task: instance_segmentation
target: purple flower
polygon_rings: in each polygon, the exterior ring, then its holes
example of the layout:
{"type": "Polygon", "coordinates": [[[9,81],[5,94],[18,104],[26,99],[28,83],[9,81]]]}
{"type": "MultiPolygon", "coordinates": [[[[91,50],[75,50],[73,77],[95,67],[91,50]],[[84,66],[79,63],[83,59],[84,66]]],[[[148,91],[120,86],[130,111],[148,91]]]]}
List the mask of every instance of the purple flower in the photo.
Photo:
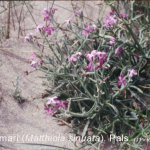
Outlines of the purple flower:
{"type": "Polygon", "coordinates": [[[92,32],[93,30],[90,26],[86,25],[85,28],[85,30],[81,31],[81,35],[82,33],[86,38],[88,36],[88,32],[92,32]]]}
{"type": "Polygon", "coordinates": [[[102,61],[105,60],[105,62],[108,55],[104,52],[102,52],[95,50],[94,50],[90,53],[92,54],[87,54],[86,56],[90,62],[91,61],[92,61],[94,57],[96,57],[100,60],[102,61]]]}
{"type": "Polygon", "coordinates": [[[32,60],[34,59],[35,55],[36,54],[32,54],[30,57],[28,57],[27,61],[32,60]]]}
{"type": "Polygon", "coordinates": [[[48,8],[44,8],[44,10],[43,9],[44,21],[50,21],[49,17],[51,15],[51,13],[54,14],[56,10],[59,10],[57,8],[50,8],[49,6],[48,8]],[[50,11],[50,10],[52,10],[50,11]],[[52,12],[50,13],[50,12],[52,12]]]}
{"type": "Polygon", "coordinates": [[[44,8],[43,11],[43,13],[47,13],[48,12],[48,8],[44,8]]]}
{"type": "Polygon", "coordinates": [[[82,30],[84,31],[81,31],[81,35],[82,33],[86,38],[88,36],[88,32],[86,30],[82,30]]]}
{"type": "Polygon", "coordinates": [[[114,15],[108,14],[110,15],[106,18],[106,22],[103,22],[103,25],[106,25],[107,27],[111,27],[112,25],[117,23],[116,15],[114,15]]]}
{"type": "Polygon", "coordinates": [[[97,55],[98,50],[97,52],[97,50],[94,50],[90,53],[92,54],[87,54],[86,56],[90,62],[91,61],[92,61],[94,57],[98,56],[97,55]]]}
{"type": "Polygon", "coordinates": [[[53,113],[53,108],[50,108],[48,107],[43,109],[46,110],[49,112],[46,116],[47,118],[50,114],[51,118],[53,113]]]}
{"type": "Polygon", "coordinates": [[[37,67],[38,63],[37,61],[32,61],[30,65],[34,67],[35,69],[37,67]]]}
{"type": "Polygon", "coordinates": [[[119,48],[117,52],[115,54],[116,56],[117,54],[120,59],[121,57],[121,51],[124,49],[122,48],[123,47],[119,48]]]}
{"type": "Polygon", "coordinates": [[[79,13],[85,11],[83,10],[76,10],[74,14],[73,12],[73,17],[79,13]]]}
{"type": "Polygon", "coordinates": [[[137,72],[133,69],[129,69],[126,71],[129,71],[129,77],[132,77],[133,75],[137,75],[137,72]]]}
{"type": "Polygon", "coordinates": [[[82,53],[80,52],[78,52],[74,54],[68,59],[68,62],[72,63],[70,62],[76,62],[77,60],[76,56],[82,56],[82,53]]]}
{"type": "MultiPolygon", "coordinates": [[[[93,70],[94,68],[92,63],[91,61],[88,65],[88,68],[83,68],[83,70],[87,71],[85,72],[93,70]]],[[[103,66],[103,61],[99,61],[101,62],[97,63],[95,69],[103,68],[102,64],[103,66]]]]}
{"type": "Polygon", "coordinates": [[[70,62],[76,62],[77,60],[77,58],[75,58],[75,55],[72,55],[68,60],[68,62],[72,63],[70,62]]]}
{"type": "Polygon", "coordinates": [[[56,10],[59,10],[56,8],[50,8],[52,13],[54,14],[56,10]]]}
{"type": "Polygon", "coordinates": [[[88,65],[88,71],[90,71],[94,69],[92,62],[91,61],[88,65]]]}
{"type": "Polygon", "coordinates": [[[101,61],[99,62],[97,67],[95,67],[95,69],[102,68],[103,68],[102,64],[103,66],[103,61],[101,61]]]}
{"type": "Polygon", "coordinates": [[[49,15],[51,14],[49,13],[45,13],[43,15],[44,17],[44,21],[50,21],[49,15]]]}
{"type": "Polygon", "coordinates": [[[65,110],[66,109],[66,105],[64,104],[68,103],[66,101],[62,101],[56,100],[57,105],[56,108],[56,109],[60,109],[58,108],[62,106],[65,110]]]}
{"type": "Polygon", "coordinates": [[[110,45],[112,45],[116,43],[115,40],[117,38],[112,37],[110,40],[110,45]]]}
{"type": "Polygon", "coordinates": [[[85,28],[87,31],[92,32],[93,30],[90,26],[86,25],[85,28]]]}
{"type": "Polygon", "coordinates": [[[82,53],[80,52],[75,53],[76,56],[82,56],[82,53]]]}
{"type": "Polygon", "coordinates": [[[71,22],[71,18],[67,19],[69,20],[65,20],[66,24],[70,24],[71,22]]]}
{"type": "Polygon", "coordinates": [[[48,27],[51,25],[49,24],[48,23],[47,27],[43,28],[45,29],[43,30],[48,32],[48,35],[51,35],[51,31],[54,31],[54,28],[48,27]]]}
{"type": "Polygon", "coordinates": [[[97,30],[97,27],[94,23],[92,26],[94,30],[97,30]]]}
{"type": "Polygon", "coordinates": [[[26,42],[27,40],[31,40],[30,39],[33,34],[34,33],[27,33],[29,34],[25,37],[24,42],[26,42]]]}
{"type": "Polygon", "coordinates": [[[50,101],[47,102],[47,105],[54,104],[56,104],[55,98],[56,99],[59,97],[55,96],[53,97],[46,98],[50,101]]]}
{"type": "Polygon", "coordinates": [[[98,59],[94,59],[98,61],[99,62],[95,64],[95,69],[101,68],[105,68],[102,66],[103,64],[104,59],[106,62],[107,60],[107,56],[109,55],[104,52],[101,52],[97,50],[94,50],[90,53],[92,54],[87,54],[85,55],[88,59],[90,62],[88,65],[88,68],[85,68],[82,70],[89,71],[93,69],[94,69],[93,64],[92,65],[93,58],[97,58],[98,59]]]}
{"type": "Polygon", "coordinates": [[[29,71],[25,71],[26,75],[30,74],[29,73],[29,71]]]}
{"type": "Polygon", "coordinates": [[[34,30],[37,32],[39,32],[42,28],[43,30],[43,26],[41,24],[34,30]]]}
{"type": "Polygon", "coordinates": [[[128,13],[122,13],[121,12],[120,17],[125,18],[127,14],[128,13]]]}
{"type": "Polygon", "coordinates": [[[97,52],[97,57],[98,55],[99,60],[103,61],[103,60],[107,61],[107,56],[109,55],[104,52],[97,52]]]}
{"type": "Polygon", "coordinates": [[[119,81],[117,85],[120,86],[122,83],[125,87],[126,84],[124,80],[123,81],[124,75],[122,74],[118,77],[119,79],[119,81]]]}
{"type": "Polygon", "coordinates": [[[140,54],[137,52],[133,54],[138,55],[140,54]]]}
{"type": "Polygon", "coordinates": [[[114,9],[113,9],[109,12],[109,16],[114,14],[114,9]]]}

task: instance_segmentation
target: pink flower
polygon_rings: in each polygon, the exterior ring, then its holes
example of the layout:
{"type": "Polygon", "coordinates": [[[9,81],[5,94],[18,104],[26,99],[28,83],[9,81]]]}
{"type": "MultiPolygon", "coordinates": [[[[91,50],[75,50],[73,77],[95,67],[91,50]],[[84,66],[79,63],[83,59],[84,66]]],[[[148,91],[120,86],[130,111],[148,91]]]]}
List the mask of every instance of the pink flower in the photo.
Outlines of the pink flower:
{"type": "Polygon", "coordinates": [[[68,59],[68,62],[72,63],[70,62],[76,62],[77,60],[78,59],[74,57],[78,56],[82,56],[82,53],[80,52],[78,52],[74,54],[68,59]]]}
{"type": "Polygon", "coordinates": [[[45,13],[43,14],[44,18],[44,21],[50,21],[50,17],[49,19],[50,13],[45,13]]]}
{"type": "Polygon", "coordinates": [[[34,30],[37,32],[39,32],[43,27],[44,26],[40,25],[34,30]]]}
{"type": "Polygon", "coordinates": [[[27,40],[31,40],[30,39],[33,34],[34,33],[27,33],[29,34],[25,37],[24,42],[26,42],[27,40]]]}
{"type": "Polygon", "coordinates": [[[86,56],[90,62],[91,61],[92,61],[95,56],[96,58],[98,51],[96,50],[94,50],[90,53],[92,54],[87,54],[86,56]]]}
{"type": "Polygon", "coordinates": [[[32,61],[30,65],[34,67],[35,69],[38,65],[38,62],[36,61],[32,61]]]}
{"type": "Polygon", "coordinates": [[[114,14],[114,9],[113,9],[109,12],[109,16],[114,14]]]}
{"type": "Polygon", "coordinates": [[[32,60],[34,59],[35,55],[36,54],[32,54],[30,57],[28,57],[27,61],[32,60]]]}
{"type": "Polygon", "coordinates": [[[80,52],[75,53],[76,56],[82,56],[82,53],[80,52]]]}
{"type": "Polygon", "coordinates": [[[116,15],[112,15],[111,12],[107,18],[106,17],[106,22],[103,22],[103,25],[105,25],[109,27],[113,26],[112,25],[117,23],[116,15]]]}
{"type": "Polygon", "coordinates": [[[117,54],[120,59],[121,57],[121,51],[124,49],[122,48],[123,47],[119,48],[117,52],[115,54],[116,56],[117,54]]]}
{"type": "Polygon", "coordinates": [[[124,75],[122,74],[118,77],[119,79],[119,81],[117,85],[120,86],[122,83],[125,87],[126,84],[124,80],[123,79],[124,75]]]}
{"type": "Polygon", "coordinates": [[[109,27],[110,27],[109,24],[109,20],[107,16],[106,21],[107,22],[103,22],[104,27],[105,25],[109,27]]]}
{"type": "Polygon", "coordinates": [[[47,13],[51,11],[53,13],[57,10],[59,9],[55,8],[47,7],[49,8],[44,8],[43,11],[43,13],[47,13]]]}
{"type": "MultiPolygon", "coordinates": [[[[92,63],[91,61],[88,65],[88,68],[83,68],[83,70],[87,71],[85,72],[93,70],[94,68],[92,63]]],[[[101,62],[97,63],[95,69],[104,68],[102,65],[103,65],[103,61],[99,61],[101,62]]]]}
{"type": "Polygon", "coordinates": [[[45,108],[45,111],[46,109],[49,113],[45,116],[48,117],[50,114],[51,118],[53,113],[53,108],[47,108],[49,107],[45,108]]]}
{"type": "Polygon", "coordinates": [[[81,35],[82,33],[86,38],[88,36],[88,32],[86,30],[82,30],[84,31],[81,31],[81,35]]]}
{"type": "Polygon", "coordinates": [[[71,18],[67,19],[69,20],[65,20],[66,24],[70,24],[71,22],[71,18]]]}
{"type": "Polygon", "coordinates": [[[125,18],[127,14],[128,13],[122,13],[121,12],[120,17],[125,18]]]}
{"type": "Polygon", "coordinates": [[[107,56],[109,55],[104,52],[102,52],[95,50],[94,50],[90,53],[92,54],[87,54],[85,55],[88,59],[90,62],[88,65],[88,68],[85,68],[82,70],[89,71],[93,69],[94,69],[92,62],[94,58],[98,58],[96,59],[94,59],[98,61],[99,62],[95,64],[95,69],[102,68],[106,68],[102,66],[103,64],[104,59],[106,62],[107,60],[107,56]]]}
{"type": "Polygon", "coordinates": [[[57,105],[56,108],[56,109],[60,109],[58,108],[62,106],[65,110],[66,109],[66,105],[64,104],[68,103],[66,101],[62,101],[56,100],[57,105]]]}
{"type": "Polygon", "coordinates": [[[139,55],[138,51],[137,53],[136,51],[135,55],[139,55]]]}
{"type": "Polygon", "coordinates": [[[59,97],[55,96],[53,97],[46,98],[50,101],[47,102],[47,105],[54,104],[56,104],[55,98],[56,99],[59,97]]]}
{"type": "Polygon", "coordinates": [[[90,71],[94,69],[92,62],[91,61],[88,65],[88,70],[90,71]]]}
{"type": "Polygon", "coordinates": [[[82,33],[86,38],[88,35],[88,31],[91,32],[94,30],[89,26],[87,24],[85,27],[85,30],[81,31],[81,35],[82,33]]]}
{"type": "Polygon", "coordinates": [[[75,55],[72,55],[68,60],[68,62],[72,63],[70,62],[76,62],[77,60],[78,59],[73,56],[75,55]]]}
{"type": "Polygon", "coordinates": [[[87,31],[92,32],[93,30],[90,26],[86,25],[85,28],[87,31]]]}
{"type": "Polygon", "coordinates": [[[110,40],[110,45],[112,45],[116,43],[115,40],[117,38],[112,37],[110,40]]]}
{"type": "Polygon", "coordinates": [[[91,53],[92,54],[87,54],[87,57],[89,61],[92,61],[95,56],[96,58],[96,55],[95,55],[91,53]]]}
{"type": "Polygon", "coordinates": [[[109,55],[104,52],[102,52],[98,51],[97,54],[97,55],[99,59],[99,60],[103,61],[103,60],[107,61],[107,56],[109,55]]]}
{"type": "Polygon", "coordinates": [[[97,30],[97,27],[94,23],[92,26],[94,30],[97,30]]]}
{"type": "Polygon", "coordinates": [[[50,8],[52,13],[54,14],[56,10],[59,10],[56,8],[50,8]]]}
{"type": "Polygon", "coordinates": [[[92,54],[87,54],[86,56],[90,62],[91,60],[92,62],[93,58],[97,57],[98,59],[102,61],[105,60],[106,62],[106,59],[108,55],[109,54],[104,53],[106,52],[102,52],[95,50],[94,50],[90,53],[92,54]]]}
{"type": "Polygon", "coordinates": [[[44,31],[47,31],[48,35],[51,35],[51,31],[54,31],[54,28],[48,27],[51,25],[49,24],[48,23],[47,27],[44,28],[44,31]]]}
{"type": "Polygon", "coordinates": [[[85,11],[83,10],[76,10],[74,14],[73,12],[73,17],[79,13],[85,11]]]}
{"type": "Polygon", "coordinates": [[[129,77],[132,77],[133,75],[137,75],[137,72],[133,69],[129,69],[126,71],[129,71],[129,77]]]}
{"type": "Polygon", "coordinates": [[[103,66],[103,61],[100,61],[97,67],[95,67],[95,69],[102,68],[103,68],[102,64],[103,66]]]}
{"type": "Polygon", "coordinates": [[[48,12],[48,8],[44,8],[43,11],[43,13],[47,13],[48,12]]]}

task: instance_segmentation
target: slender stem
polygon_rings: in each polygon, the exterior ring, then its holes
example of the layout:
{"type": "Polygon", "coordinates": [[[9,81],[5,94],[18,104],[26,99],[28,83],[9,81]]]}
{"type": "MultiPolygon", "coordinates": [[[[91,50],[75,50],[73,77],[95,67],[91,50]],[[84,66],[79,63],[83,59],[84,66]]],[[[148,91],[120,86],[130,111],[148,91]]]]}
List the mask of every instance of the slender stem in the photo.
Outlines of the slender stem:
{"type": "Polygon", "coordinates": [[[10,29],[10,11],[11,1],[9,1],[8,4],[8,14],[7,27],[7,34],[6,39],[10,38],[9,37],[10,29]]]}

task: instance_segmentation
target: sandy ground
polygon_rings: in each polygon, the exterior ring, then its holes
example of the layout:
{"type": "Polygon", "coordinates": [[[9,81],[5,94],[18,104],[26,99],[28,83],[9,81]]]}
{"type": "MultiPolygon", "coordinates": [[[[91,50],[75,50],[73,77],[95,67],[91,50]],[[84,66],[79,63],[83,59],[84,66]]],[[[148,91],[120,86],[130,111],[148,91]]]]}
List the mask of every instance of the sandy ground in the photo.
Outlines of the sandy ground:
{"type": "MultiPolygon", "coordinates": [[[[24,43],[23,40],[24,38],[20,36],[19,40],[16,29],[14,32],[11,21],[11,26],[10,39],[6,40],[0,47],[0,58],[2,59],[0,69],[1,70],[0,77],[1,81],[0,82],[0,142],[6,143],[9,139],[10,143],[43,143],[48,144],[70,148],[74,148],[73,144],[66,138],[69,134],[70,128],[65,125],[63,126],[58,125],[58,122],[51,119],[51,117],[46,117],[46,112],[44,111],[44,107],[43,102],[40,101],[44,92],[44,88],[41,84],[43,80],[36,76],[44,75],[44,73],[38,72],[34,72],[28,76],[23,72],[27,70],[31,71],[33,69],[27,61],[27,57],[31,55],[34,52],[38,52],[28,43],[24,43]],[[13,98],[12,93],[15,88],[14,85],[16,76],[19,76],[19,88],[21,91],[21,96],[26,99],[26,102],[20,104],[13,98]],[[46,140],[42,141],[40,138],[41,136],[48,137],[52,137],[55,139],[46,140]],[[65,138],[60,141],[58,138],[65,138]],[[6,139],[3,139],[2,136],[5,136],[6,139]]],[[[57,21],[61,23],[65,20],[69,18],[72,13],[72,8],[70,2],[56,2],[55,8],[59,8],[59,12],[56,12],[56,17],[57,21]],[[67,10],[63,9],[66,8],[67,10]]],[[[47,6],[47,2],[39,1],[35,3],[37,7],[35,9],[32,13],[35,19],[37,24],[43,23],[42,10],[47,6]]],[[[39,149],[54,149],[56,148],[51,148],[35,146],[24,146],[2,145],[0,149],[5,150],[16,150],[39,149]]],[[[31,29],[35,29],[36,25],[29,14],[27,14],[26,21],[24,25],[26,30],[25,33],[31,32],[30,28],[31,29]]],[[[96,19],[96,16],[99,9],[95,6],[93,11],[90,10],[91,6],[95,4],[92,2],[87,4],[90,6],[87,9],[87,16],[93,15],[96,19]]],[[[1,15],[1,24],[3,24],[6,20],[6,13],[1,15]]],[[[17,21],[15,23],[17,30],[17,21]]]]}

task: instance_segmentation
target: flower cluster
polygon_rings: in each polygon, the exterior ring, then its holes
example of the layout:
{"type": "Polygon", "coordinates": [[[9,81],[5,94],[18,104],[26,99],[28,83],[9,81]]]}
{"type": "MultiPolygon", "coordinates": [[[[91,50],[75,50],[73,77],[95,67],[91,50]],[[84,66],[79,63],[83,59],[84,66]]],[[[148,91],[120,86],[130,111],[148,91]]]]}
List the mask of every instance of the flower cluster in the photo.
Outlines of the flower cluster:
{"type": "Polygon", "coordinates": [[[121,18],[125,18],[127,14],[128,13],[121,13],[120,16],[121,18]]]}
{"type": "Polygon", "coordinates": [[[48,23],[47,27],[44,28],[44,31],[47,31],[47,34],[50,35],[51,35],[51,31],[54,31],[54,28],[48,27],[51,25],[49,24],[48,23]]]}
{"type": "Polygon", "coordinates": [[[32,64],[29,64],[35,68],[38,66],[38,61],[34,61],[35,54],[33,54],[29,57],[28,58],[27,60],[32,62],[30,63],[32,64]]]}
{"type": "Polygon", "coordinates": [[[129,73],[129,77],[132,77],[133,75],[137,75],[137,72],[133,69],[129,69],[127,70],[129,73]]]}
{"type": "Polygon", "coordinates": [[[94,23],[92,26],[87,25],[85,26],[85,30],[81,31],[81,35],[82,33],[86,38],[88,36],[88,32],[94,32],[92,31],[97,29],[97,27],[94,23]]]}
{"type": "MultiPolygon", "coordinates": [[[[47,102],[47,106],[52,105],[56,105],[56,109],[58,109],[62,106],[65,110],[66,108],[66,103],[68,102],[64,101],[60,101],[56,99],[59,97],[56,96],[47,98],[49,101],[47,102]]],[[[54,109],[52,107],[48,108],[50,107],[46,107],[45,110],[47,110],[49,113],[45,116],[49,116],[49,114],[52,118],[53,111],[54,109]]]]}
{"type": "Polygon", "coordinates": [[[116,43],[115,40],[116,39],[119,37],[113,38],[115,37],[112,37],[109,42],[111,44],[109,45],[114,45],[116,43]]]}
{"type": "MultiPolygon", "coordinates": [[[[46,30],[47,34],[47,35],[51,35],[51,32],[55,30],[54,28],[48,26],[50,26],[50,24],[48,24],[45,28],[44,26],[40,24],[40,26],[39,24],[35,30],[36,32],[40,32],[44,29],[45,32],[46,30]]],[[[29,34],[25,37],[24,42],[26,42],[28,40],[29,41],[31,37],[32,34],[33,36],[33,33],[27,33],[29,34]]],[[[34,37],[35,39],[37,38],[35,37],[34,37]]]]}
{"type": "Polygon", "coordinates": [[[80,52],[76,52],[78,53],[73,54],[68,60],[69,63],[74,62],[78,61],[77,60],[76,56],[82,56],[82,53],[80,52]]]}
{"type": "Polygon", "coordinates": [[[57,8],[53,8],[47,7],[49,8],[44,8],[43,12],[44,20],[45,21],[50,21],[49,15],[50,16],[52,14],[54,14],[56,10],[59,10],[57,8]]]}
{"type": "Polygon", "coordinates": [[[94,50],[90,53],[92,54],[87,54],[86,56],[90,62],[88,65],[88,68],[84,68],[84,70],[89,71],[93,69],[94,69],[93,64],[95,64],[95,69],[102,68],[103,68],[102,64],[103,66],[103,61],[107,61],[107,56],[109,55],[104,52],[96,51],[98,50],[94,50]],[[96,62],[93,61],[96,60],[96,62]]]}
{"type": "Polygon", "coordinates": [[[24,42],[31,40],[30,39],[33,34],[34,33],[27,33],[29,34],[25,37],[24,42]]]}
{"type": "Polygon", "coordinates": [[[117,17],[114,13],[114,10],[111,10],[109,13],[108,17],[106,18],[106,22],[103,22],[103,26],[104,25],[108,27],[111,27],[112,25],[117,23],[117,17]]]}
{"type": "Polygon", "coordinates": [[[40,24],[35,30],[37,32],[41,31],[44,27],[44,26],[40,24]]]}
{"type": "MultiPolygon", "coordinates": [[[[122,78],[124,78],[124,74],[122,74],[118,77],[119,79],[118,84],[116,85],[120,86],[122,83],[125,87],[126,84],[124,79],[122,78]]],[[[132,78],[134,76],[132,75],[137,75],[137,72],[133,69],[129,69],[127,70],[129,73],[129,77],[132,78]]]]}

